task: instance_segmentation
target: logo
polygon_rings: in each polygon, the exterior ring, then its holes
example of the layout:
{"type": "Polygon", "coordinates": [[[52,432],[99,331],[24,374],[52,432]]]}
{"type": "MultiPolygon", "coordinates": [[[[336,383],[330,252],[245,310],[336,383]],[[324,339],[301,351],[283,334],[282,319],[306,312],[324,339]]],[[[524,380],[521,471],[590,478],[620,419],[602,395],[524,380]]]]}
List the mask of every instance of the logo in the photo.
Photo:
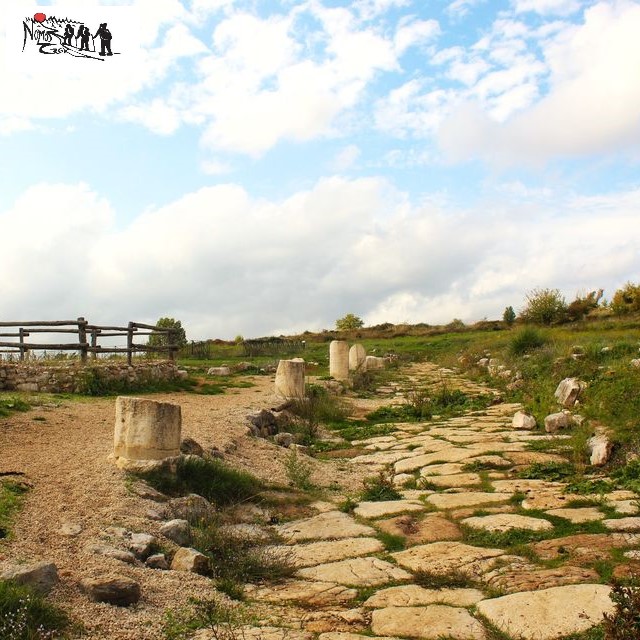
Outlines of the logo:
{"type": "Polygon", "coordinates": [[[94,24],[68,18],[57,18],[38,11],[32,17],[28,17],[23,20],[23,40],[22,53],[33,47],[39,54],[50,55],[66,54],[78,58],[85,58],[103,62],[111,56],[119,55],[118,51],[112,51],[113,36],[107,21],[94,24]]]}

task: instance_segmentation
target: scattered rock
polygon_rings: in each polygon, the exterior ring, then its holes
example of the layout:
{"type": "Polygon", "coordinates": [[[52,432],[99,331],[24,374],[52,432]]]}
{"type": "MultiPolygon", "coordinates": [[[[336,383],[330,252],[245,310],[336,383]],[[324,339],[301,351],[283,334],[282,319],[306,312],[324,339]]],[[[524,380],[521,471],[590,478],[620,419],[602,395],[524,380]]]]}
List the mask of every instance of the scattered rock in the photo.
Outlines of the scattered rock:
{"type": "Polygon", "coordinates": [[[169,569],[169,565],[164,554],[158,553],[149,556],[144,563],[146,567],[154,569],[167,570],[169,569]]]}
{"type": "Polygon", "coordinates": [[[91,552],[111,558],[130,564],[136,564],[136,558],[133,553],[110,546],[106,545],[90,545],[87,549],[91,552]]]}
{"type": "Polygon", "coordinates": [[[514,414],[512,424],[512,428],[518,430],[530,430],[535,429],[536,425],[536,421],[533,416],[523,411],[519,411],[514,414]]]}
{"type": "Polygon", "coordinates": [[[81,588],[93,601],[106,603],[119,606],[128,606],[139,601],[141,594],[140,585],[135,581],[127,577],[118,575],[109,575],[100,577],[83,579],[80,584],[81,588]]]}
{"type": "Polygon", "coordinates": [[[191,548],[181,547],[176,553],[173,558],[171,565],[171,570],[178,571],[197,573],[205,576],[210,570],[209,558],[195,549],[191,548]]]}
{"type": "Polygon", "coordinates": [[[590,464],[594,466],[602,466],[607,463],[611,455],[613,448],[613,444],[607,434],[603,432],[601,432],[590,438],[587,444],[590,451],[590,464]]]}
{"type": "Polygon", "coordinates": [[[286,432],[279,432],[274,437],[274,442],[280,446],[286,448],[290,447],[290,445],[294,443],[294,435],[290,433],[286,432]]]}
{"type": "Polygon", "coordinates": [[[566,413],[562,412],[550,414],[544,418],[545,428],[546,433],[554,433],[562,429],[566,429],[569,425],[569,417],[566,413]]]}
{"type": "Polygon", "coordinates": [[[212,367],[207,370],[207,375],[214,376],[227,376],[231,375],[231,371],[230,367],[226,366],[221,366],[217,367],[212,367]]]}
{"type": "Polygon", "coordinates": [[[583,389],[586,388],[586,383],[582,382],[575,378],[564,378],[559,384],[554,394],[555,397],[559,403],[566,408],[570,408],[575,405],[583,389]]]}
{"type": "Polygon", "coordinates": [[[83,528],[80,524],[68,522],[64,522],[61,526],[59,530],[60,535],[67,537],[74,537],[80,534],[83,530],[83,528]]]}
{"type": "Polygon", "coordinates": [[[42,561],[40,562],[24,565],[12,565],[5,568],[0,572],[0,579],[5,580],[10,580],[18,584],[30,587],[39,593],[44,595],[48,594],[59,581],[59,578],[56,565],[50,562],[42,561]]]}
{"type": "Polygon", "coordinates": [[[155,537],[145,533],[132,533],[129,537],[129,549],[136,557],[142,560],[146,559],[151,553],[157,543],[155,537]]]}
{"type": "Polygon", "coordinates": [[[184,546],[188,545],[191,539],[191,529],[188,521],[184,519],[173,519],[163,524],[160,528],[160,533],[164,536],[180,546],[184,546]]]}
{"type": "Polygon", "coordinates": [[[130,489],[133,493],[141,498],[151,500],[157,502],[165,502],[169,500],[168,496],[158,491],[145,482],[143,481],[137,481],[131,485],[130,489]]]}
{"type": "Polygon", "coordinates": [[[196,441],[192,438],[188,437],[182,440],[180,446],[180,452],[187,455],[193,455],[199,457],[204,457],[205,452],[202,446],[196,441]]]}
{"type": "Polygon", "coordinates": [[[253,428],[254,435],[261,437],[268,437],[276,434],[278,430],[278,421],[276,416],[270,411],[263,409],[260,412],[247,416],[248,419],[253,428]]]}
{"type": "Polygon", "coordinates": [[[186,496],[170,499],[168,506],[174,518],[186,520],[190,522],[195,522],[199,520],[205,520],[211,518],[215,512],[215,507],[207,500],[203,497],[196,494],[190,494],[186,496]]]}

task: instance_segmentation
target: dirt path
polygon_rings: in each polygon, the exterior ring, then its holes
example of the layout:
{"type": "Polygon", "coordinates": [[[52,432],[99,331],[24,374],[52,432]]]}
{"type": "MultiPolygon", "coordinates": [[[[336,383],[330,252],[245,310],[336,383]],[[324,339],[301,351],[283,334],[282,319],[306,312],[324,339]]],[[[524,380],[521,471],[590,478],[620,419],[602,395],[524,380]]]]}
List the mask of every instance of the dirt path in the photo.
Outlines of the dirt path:
{"type": "MultiPolygon", "coordinates": [[[[337,483],[347,492],[360,488],[362,478],[390,465],[395,470],[397,484],[417,476],[419,489],[405,490],[401,501],[358,504],[352,513],[341,513],[337,507],[343,496],[336,494],[315,506],[315,516],[280,526],[279,533],[291,543],[299,570],[297,578],[279,587],[248,588],[265,624],[275,628],[259,632],[264,637],[310,639],[321,633],[320,640],[350,640],[350,636],[336,636],[334,632],[369,633],[380,636],[484,638],[487,620],[517,637],[551,640],[594,625],[609,606],[608,588],[600,585],[585,546],[608,554],[613,548],[640,548],[639,536],[626,530],[640,530],[640,517],[626,524],[625,533],[602,533],[591,539],[579,538],[532,543],[536,557],[557,561],[552,563],[508,553],[503,547],[460,541],[472,529],[491,534],[507,530],[558,526],[551,511],[567,503],[561,483],[513,480],[513,471],[545,455],[526,451],[528,442],[547,437],[531,432],[513,432],[509,426],[517,405],[499,404],[485,411],[447,421],[401,424],[393,434],[359,443],[368,453],[350,460],[314,462],[314,482],[322,487],[337,483]],[[389,552],[384,545],[384,532],[405,538],[406,550],[389,552]],[[436,586],[458,583],[465,575],[470,585],[434,590],[436,586]],[[561,604],[562,620],[550,613],[549,602],[561,604]],[[521,504],[512,498],[524,492],[528,498],[521,504]],[[534,509],[533,518],[524,515],[525,508],[534,509]]],[[[34,486],[16,522],[14,540],[0,544],[0,560],[36,561],[46,559],[57,563],[62,580],[52,596],[86,625],[86,638],[159,639],[163,610],[184,604],[189,597],[211,597],[211,581],[193,574],[150,570],[94,554],[87,547],[101,541],[108,526],[120,526],[157,535],[160,524],[145,515],[154,504],[130,492],[123,476],[107,459],[112,447],[114,403],[112,399],[69,402],[58,408],[41,408],[0,421],[0,471],[22,471],[34,486]],[[139,581],[144,596],[138,605],[126,609],[91,603],[78,589],[80,578],[111,570],[139,581]],[[68,537],[59,531],[65,523],[81,525],[80,534],[68,537]]],[[[159,394],[151,397],[181,404],[183,413],[183,435],[193,437],[206,448],[216,446],[232,464],[241,466],[268,480],[287,482],[282,464],[286,451],[247,434],[245,415],[273,405],[271,378],[257,377],[253,388],[231,390],[224,395],[159,394]]],[[[488,391],[429,364],[416,365],[407,373],[414,382],[438,384],[444,380],[472,391],[488,391]]],[[[625,515],[634,509],[627,494],[606,495],[607,505],[625,515]]],[[[565,518],[605,519],[603,511],[595,507],[563,514],[565,518]]],[[[397,395],[397,388],[384,391],[387,403],[397,395]]]]}

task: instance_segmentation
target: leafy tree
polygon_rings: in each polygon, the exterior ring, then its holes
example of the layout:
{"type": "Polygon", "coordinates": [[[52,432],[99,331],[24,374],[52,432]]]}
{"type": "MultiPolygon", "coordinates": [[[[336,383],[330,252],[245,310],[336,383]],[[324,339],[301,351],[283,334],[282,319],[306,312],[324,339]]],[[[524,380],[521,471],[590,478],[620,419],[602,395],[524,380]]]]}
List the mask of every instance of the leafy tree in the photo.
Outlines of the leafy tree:
{"type": "Polygon", "coordinates": [[[351,313],[350,313],[341,318],[336,321],[336,329],[339,331],[344,331],[362,328],[364,324],[363,320],[359,317],[351,313]]]}
{"type": "Polygon", "coordinates": [[[632,284],[631,282],[627,282],[624,287],[616,291],[611,301],[611,310],[617,315],[623,315],[628,313],[640,311],[640,284],[632,284]]]}
{"type": "Polygon", "coordinates": [[[558,289],[540,288],[536,288],[526,294],[526,306],[520,315],[523,320],[537,324],[548,325],[561,322],[566,319],[567,305],[565,300],[558,289]]]}
{"type": "MultiPolygon", "coordinates": [[[[175,329],[172,336],[172,342],[180,347],[185,346],[187,343],[186,333],[180,321],[173,318],[163,317],[156,322],[156,327],[175,329]]],[[[164,332],[156,334],[150,336],[148,342],[149,346],[168,346],[170,343],[169,334],[164,332]]]]}
{"type": "Polygon", "coordinates": [[[512,326],[516,318],[516,314],[512,306],[507,306],[504,311],[503,316],[503,320],[507,325],[512,326]]]}

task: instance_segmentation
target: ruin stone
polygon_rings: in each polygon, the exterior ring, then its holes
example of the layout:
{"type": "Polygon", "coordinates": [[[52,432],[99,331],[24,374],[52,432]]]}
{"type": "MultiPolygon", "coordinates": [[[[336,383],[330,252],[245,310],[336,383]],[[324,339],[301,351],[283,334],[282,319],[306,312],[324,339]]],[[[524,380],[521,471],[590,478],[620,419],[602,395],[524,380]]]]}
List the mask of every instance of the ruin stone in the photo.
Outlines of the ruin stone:
{"type": "Polygon", "coordinates": [[[595,434],[587,443],[590,453],[590,464],[594,466],[601,466],[607,463],[611,455],[613,448],[613,443],[605,431],[600,431],[595,434]]]}
{"type": "Polygon", "coordinates": [[[305,371],[304,364],[304,360],[299,359],[293,360],[280,360],[277,369],[275,379],[275,394],[286,399],[293,398],[304,398],[304,375],[305,371]]]}
{"type": "Polygon", "coordinates": [[[569,417],[566,413],[559,412],[548,415],[544,420],[545,428],[546,433],[554,433],[561,429],[566,429],[569,425],[569,417]]]}
{"type": "Polygon", "coordinates": [[[114,455],[117,465],[121,468],[131,468],[140,466],[140,463],[151,463],[161,461],[166,458],[174,457],[180,455],[181,421],[181,409],[179,405],[151,400],[121,396],[116,399],[116,412],[114,442],[114,455]]]}
{"type": "Polygon", "coordinates": [[[96,578],[87,578],[81,581],[80,585],[82,590],[88,595],[91,600],[98,602],[102,602],[119,606],[126,606],[137,603],[140,598],[141,592],[139,583],[125,576],[117,575],[109,575],[96,578]]]}
{"type": "Polygon", "coordinates": [[[375,370],[384,368],[386,362],[384,358],[375,356],[366,356],[365,362],[365,366],[366,370],[375,370]]]}
{"type": "Polygon", "coordinates": [[[346,341],[335,340],[330,343],[329,356],[329,372],[332,377],[337,380],[343,380],[348,379],[349,373],[349,347],[346,341]]]}
{"type": "Polygon", "coordinates": [[[582,390],[586,387],[585,383],[575,378],[564,378],[559,384],[554,394],[555,398],[564,408],[572,408],[576,403],[582,390]]]}
{"type": "Polygon", "coordinates": [[[366,351],[362,344],[355,344],[350,348],[349,353],[349,370],[353,371],[358,370],[364,369],[366,365],[366,351]]]}
{"type": "Polygon", "coordinates": [[[523,411],[519,411],[515,413],[512,422],[512,428],[518,430],[530,430],[535,429],[536,425],[536,421],[533,416],[523,411]]]}

